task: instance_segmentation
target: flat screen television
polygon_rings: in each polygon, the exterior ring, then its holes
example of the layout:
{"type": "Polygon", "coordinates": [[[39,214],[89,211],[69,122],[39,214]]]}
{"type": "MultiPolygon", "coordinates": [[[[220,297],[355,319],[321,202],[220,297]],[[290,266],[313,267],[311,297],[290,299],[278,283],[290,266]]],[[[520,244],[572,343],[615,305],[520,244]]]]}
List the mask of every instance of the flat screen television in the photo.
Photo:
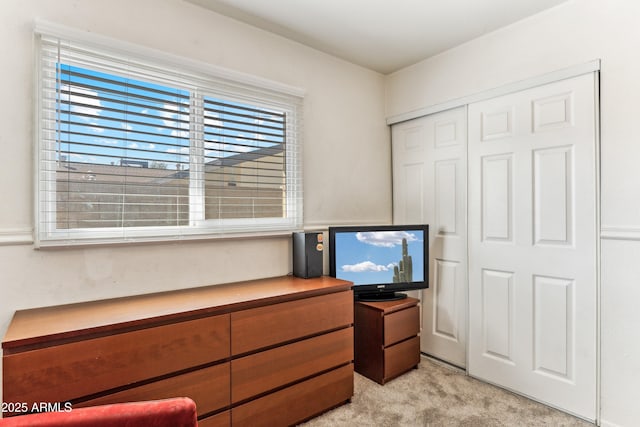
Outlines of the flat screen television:
{"type": "Polygon", "coordinates": [[[329,228],[329,255],[331,276],[353,282],[354,298],[364,301],[371,301],[401,299],[407,296],[400,292],[428,288],[429,225],[386,225],[384,226],[346,226],[329,228]]]}

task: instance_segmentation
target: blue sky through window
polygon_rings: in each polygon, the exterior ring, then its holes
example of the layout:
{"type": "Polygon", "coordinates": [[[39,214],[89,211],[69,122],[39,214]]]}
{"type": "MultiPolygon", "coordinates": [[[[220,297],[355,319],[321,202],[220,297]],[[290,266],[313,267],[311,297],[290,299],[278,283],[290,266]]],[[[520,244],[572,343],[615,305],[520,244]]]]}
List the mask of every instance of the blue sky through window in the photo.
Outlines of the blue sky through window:
{"type": "MultiPolygon", "coordinates": [[[[150,167],[161,165],[167,169],[187,169],[189,165],[190,139],[190,94],[188,90],[132,79],[79,67],[62,64],[59,69],[58,134],[60,160],[72,162],[113,165],[144,163],[150,167]]],[[[262,149],[281,149],[285,138],[285,114],[281,112],[204,95],[204,138],[205,162],[262,149]]]]}

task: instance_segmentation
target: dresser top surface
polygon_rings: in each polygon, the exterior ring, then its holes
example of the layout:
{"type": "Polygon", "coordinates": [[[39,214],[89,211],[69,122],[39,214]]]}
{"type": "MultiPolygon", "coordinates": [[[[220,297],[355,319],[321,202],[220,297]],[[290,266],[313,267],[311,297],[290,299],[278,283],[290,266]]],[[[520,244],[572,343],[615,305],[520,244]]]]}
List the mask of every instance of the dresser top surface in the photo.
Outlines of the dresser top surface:
{"type": "Polygon", "coordinates": [[[303,279],[291,276],[269,278],[142,295],[16,311],[3,339],[2,348],[7,349],[54,340],[60,340],[123,329],[150,326],[159,323],[209,315],[222,314],[243,309],[273,304],[295,299],[342,291],[351,290],[351,282],[325,276],[311,279],[303,279]]]}

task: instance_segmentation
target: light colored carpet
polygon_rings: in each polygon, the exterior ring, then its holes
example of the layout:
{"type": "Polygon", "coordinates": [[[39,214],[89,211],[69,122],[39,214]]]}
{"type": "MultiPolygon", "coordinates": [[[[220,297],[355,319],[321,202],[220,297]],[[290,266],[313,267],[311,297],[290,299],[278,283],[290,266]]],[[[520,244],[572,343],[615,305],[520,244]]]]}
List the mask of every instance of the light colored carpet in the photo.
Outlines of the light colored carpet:
{"type": "Polygon", "coordinates": [[[532,426],[574,426],[594,427],[590,423],[504,390],[466,376],[463,372],[427,358],[423,357],[419,367],[387,383],[383,386],[357,374],[355,376],[355,391],[351,403],[344,405],[302,424],[305,427],[369,426],[383,427],[408,426],[414,427],[461,426],[465,427],[532,426]]]}

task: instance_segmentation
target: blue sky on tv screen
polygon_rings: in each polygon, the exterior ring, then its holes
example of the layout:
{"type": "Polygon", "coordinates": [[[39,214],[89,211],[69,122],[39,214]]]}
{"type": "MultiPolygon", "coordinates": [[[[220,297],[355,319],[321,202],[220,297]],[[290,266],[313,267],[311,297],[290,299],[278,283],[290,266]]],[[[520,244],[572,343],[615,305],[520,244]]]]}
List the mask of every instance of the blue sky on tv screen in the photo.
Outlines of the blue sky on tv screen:
{"type": "Polygon", "coordinates": [[[408,245],[408,255],[412,256],[413,270],[413,282],[422,281],[424,277],[424,259],[423,248],[424,232],[420,230],[410,231],[383,231],[361,232],[340,232],[335,234],[334,248],[336,259],[336,276],[342,279],[352,281],[355,285],[393,283],[394,267],[402,258],[402,239],[406,237],[408,245]]]}

